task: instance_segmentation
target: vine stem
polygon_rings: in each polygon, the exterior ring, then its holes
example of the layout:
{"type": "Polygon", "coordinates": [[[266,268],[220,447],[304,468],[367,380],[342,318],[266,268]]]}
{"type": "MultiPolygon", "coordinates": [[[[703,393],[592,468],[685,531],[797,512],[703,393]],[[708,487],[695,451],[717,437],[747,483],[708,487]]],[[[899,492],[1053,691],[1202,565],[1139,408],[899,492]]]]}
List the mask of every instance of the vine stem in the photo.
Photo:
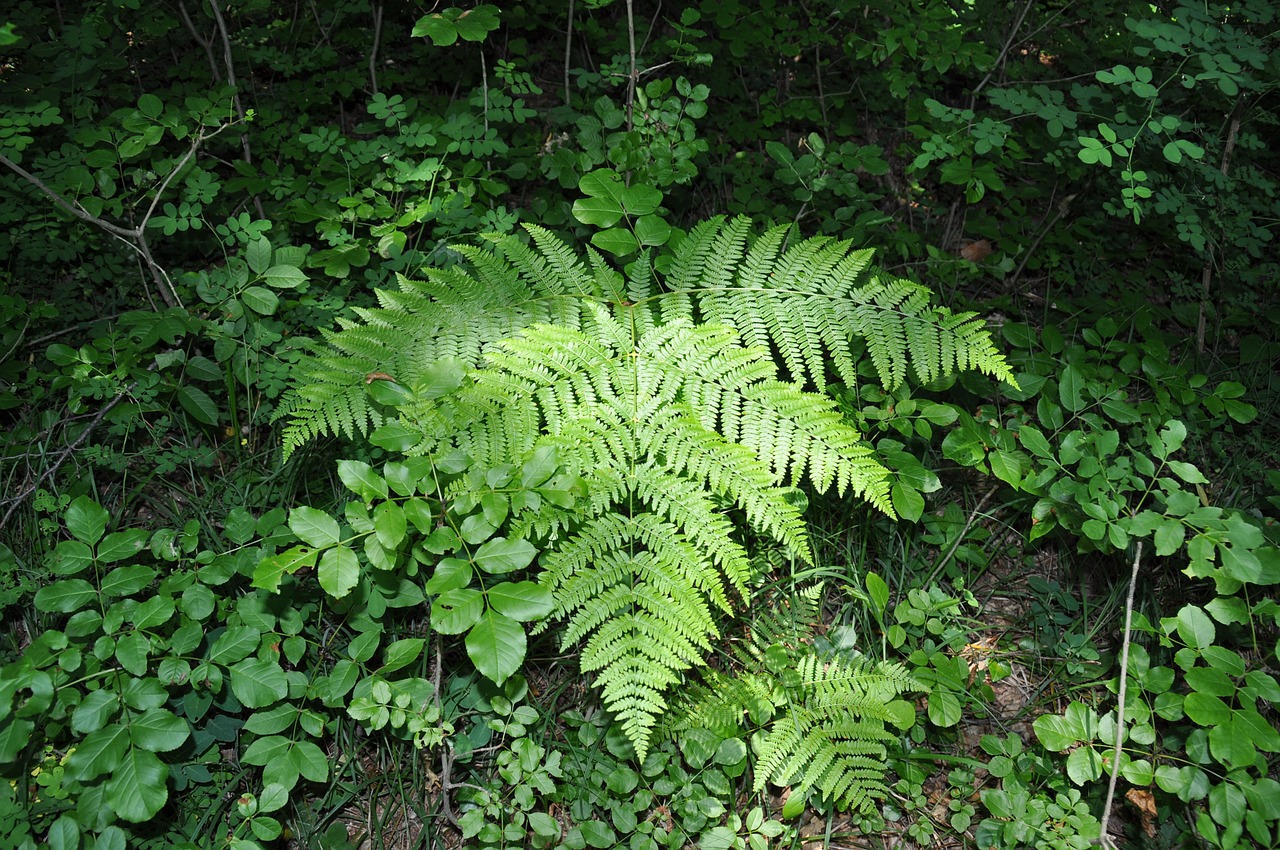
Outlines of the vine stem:
{"type": "Polygon", "coordinates": [[[1132,619],[1136,586],[1143,548],[1143,541],[1139,540],[1137,544],[1127,592],[1121,655],[1120,678],[1118,697],[1117,717],[1115,727],[1115,739],[1108,788],[1103,807],[1103,813],[1100,824],[1099,844],[1109,850],[1116,850],[1116,845],[1109,837],[1108,830],[1119,774],[1119,763],[1122,750],[1131,634],[1132,619]]]}

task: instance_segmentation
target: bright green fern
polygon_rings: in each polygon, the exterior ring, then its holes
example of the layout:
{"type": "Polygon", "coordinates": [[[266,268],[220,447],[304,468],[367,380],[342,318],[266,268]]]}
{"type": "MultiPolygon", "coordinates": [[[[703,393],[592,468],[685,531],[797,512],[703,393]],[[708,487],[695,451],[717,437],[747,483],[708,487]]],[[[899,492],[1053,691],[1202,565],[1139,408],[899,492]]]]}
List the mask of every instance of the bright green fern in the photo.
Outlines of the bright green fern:
{"type": "MultiPolygon", "coordinates": [[[[780,228],[751,241],[746,220],[717,220],[695,227],[661,263],[642,255],[625,277],[591,250],[585,262],[550,232],[529,226],[532,243],[497,235],[485,247],[459,248],[469,266],[427,271],[422,282],[401,278],[399,291],[380,294],[380,306],[328,336],[329,349],[302,367],[287,405],[286,452],[321,434],[394,433],[396,448],[420,456],[466,455],[480,470],[521,463],[535,452],[553,451],[564,471],[585,481],[587,497],[511,530],[538,538],[540,583],[551,591],[565,647],[582,643],[581,660],[642,759],[672,687],[714,647],[722,615],[744,609],[753,575],[742,530],[773,541],[803,563],[812,557],[794,486],[854,494],[892,516],[888,472],[823,390],[830,379],[855,380],[857,346],[864,346],[885,385],[903,381],[909,365],[925,382],[959,368],[978,368],[997,377],[1012,378],[978,321],[929,306],[927,291],[903,281],[882,281],[869,270],[870,253],[824,238],[786,247],[780,228]]],[[[839,798],[868,786],[841,784],[854,768],[873,772],[876,738],[857,724],[879,720],[872,703],[911,684],[896,680],[888,690],[859,675],[864,691],[857,721],[837,711],[825,720],[799,712],[791,718],[794,747],[780,734],[769,754],[774,774],[783,775],[814,754],[797,749],[827,735],[834,749],[817,756],[838,768],[809,784],[839,798]]]]}
{"type": "Polygon", "coordinates": [[[383,422],[365,387],[372,377],[384,375],[409,388],[421,382],[425,369],[440,358],[457,357],[467,368],[480,365],[483,353],[535,323],[578,329],[590,304],[606,305],[639,330],[681,319],[734,326],[745,345],[776,349],[791,380],[823,390],[832,376],[852,386],[858,377],[855,352],[865,349],[883,385],[896,388],[911,370],[924,382],[961,370],[974,369],[1008,381],[1013,375],[975,313],[956,314],[931,304],[930,290],[908,281],[886,277],[871,266],[871,250],[853,250],[850,242],[817,237],[786,247],[788,228],[774,228],[752,241],[748,218],[715,218],[696,227],[674,248],[665,276],[654,273],[645,257],[633,264],[627,280],[592,250],[586,264],[563,242],[543,228],[527,224],[532,246],[513,236],[493,236],[487,247],[458,246],[470,268],[425,269],[423,281],[398,276],[399,290],[379,292],[380,308],[357,310],[360,319],[326,335],[328,350],[300,364],[278,415],[287,418],[285,453],[320,435],[365,435],[383,422]]]}
{"type": "Polygon", "coordinates": [[[728,672],[705,670],[702,684],[689,690],[666,721],[670,731],[711,741],[749,737],[754,729],[761,732],[753,791],[761,792],[768,783],[791,787],[790,801],[800,806],[814,791],[841,808],[869,810],[877,799],[885,797],[886,745],[915,721],[914,707],[900,695],[927,689],[898,664],[871,661],[851,654],[817,651],[803,620],[812,619],[820,585],[804,591],[798,611],[762,615],[753,626],[749,639],[734,649],[728,672]]]}

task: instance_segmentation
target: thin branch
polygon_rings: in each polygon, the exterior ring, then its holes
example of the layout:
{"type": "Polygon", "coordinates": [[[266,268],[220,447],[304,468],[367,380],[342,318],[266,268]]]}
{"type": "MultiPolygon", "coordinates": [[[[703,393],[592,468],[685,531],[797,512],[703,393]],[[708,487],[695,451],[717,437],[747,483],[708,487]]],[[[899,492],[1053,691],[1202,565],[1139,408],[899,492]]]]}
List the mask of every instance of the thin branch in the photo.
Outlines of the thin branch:
{"type": "Polygon", "coordinates": [[[78,205],[70,202],[46,184],[39,178],[27,171],[0,152],[0,162],[47,196],[58,206],[75,217],[131,242],[135,237],[137,232],[122,228],[91,214],[78,205]]]}
{"type": "Polygon", "coordinates": [[[376,0],[372,5],[373,23],[373,42],[369,56],[369,69],[372,92],[375,96],[379,92],[376,67],[383,21],[384,5],[380,0],[376,0]]]}
{"type": "Polygon", "coordinates": [[[571,106],[570,66],[571,60],[571,48],[573,33],[574,10],[575,0],[568,0],[568,20],[564,53],[564,97],[566,106],[571,106]]]}
{"type": "Polygon", "coordinates": [[[629,45],[629,69],[626,102],[627,131],[634,129],[633,115],[636,87],[638,79],[637,68],[637,56],[635,36],[634,13],[634,0],[626,0],[627,26],[629,45]]]}
{"type": "Polygon", "coordinates": [[[1115,850],[1116,846],[1107,833],[1116,790],[1123,739],[1131,631],[1135,592],[1143,548],[1143,541],[1138,539],[1127,593],[1121,654],[1120,680],[1118,695],[1117,717],[1115,727],[1115,740],[1108,789],[1104,803],[1100,826],[1099,843],[1110,850],[1115,850]]]}
{"type": "Polygon", "coordinates": [[[222,76],[212,49],[212,38],[203,38],[197,30],[187,10],[185,3],[179,0],[178,8],[185,27],[196,41],[204,49],[215,83],[221,84],[222,76]]]}
{"type": "Polygon", "coordinates": [[[5,500],[11,505],[0,520],[0,530],[5,527],[12,516],[28,497],[32,495],[46,480],[51,478],[89,436],[107,414],[127,397],[139,385],[137,380],[128,386],[100,409],[89,422],[84,429],[57,457],[52,464],[29,485],[13,496],[5,500]]]}
{"type": "Polygon", "coordinates": [[[991,78],[1000,67],[1005,57],[1013,45],[1024,20],[1035,0],[1028,0],[1020,12],[1002,49],[991,69],[975,88],[972,93],[974,97],[984,88],[991,78]]]}
{"type": "MultiPolygon", "coordinates": [[[[1197,350],[1203,354],[1206,332],[1206,317],[1210,295],[1213,260],[1213,247],[1210,243],[1202,272],[1202,295],[1199,307],[1196,334],[1197,350]]],[[[1241,122],[1239,116],[1239,102],[1232,115],[1227,138],[1220,166],[1220,172],[1226,179],[1241,122]]]]}

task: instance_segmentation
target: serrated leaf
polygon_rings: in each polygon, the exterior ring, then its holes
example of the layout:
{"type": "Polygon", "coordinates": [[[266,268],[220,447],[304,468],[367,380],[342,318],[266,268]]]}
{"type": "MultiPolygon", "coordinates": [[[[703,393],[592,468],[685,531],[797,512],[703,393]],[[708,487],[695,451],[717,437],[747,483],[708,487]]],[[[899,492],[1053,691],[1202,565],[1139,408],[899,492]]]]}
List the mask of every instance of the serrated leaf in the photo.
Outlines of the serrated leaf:
{"type": "Polygon", "coordinates": [[[65,579],[43,587],[36,591],[33,602],[37,610],[52,613],[72,613],[98,599],[98,591],[87,581],[80,579],[65,579]]]}
{"type": "Polygon", "coordinates": [[[399,505],[393,502],[387,501],[377,505],[373,512],[373,518],[375,533],[380,544],[387,549],[396,549],[404,539],[407,531],[407,522],[404,512],[399,505]]]}
{"type": "Polygon", "coordinates": [[[432,605],[431,626],[438,632],[444,634],[459,634],[467,630],[477,623],[484,611],[484,597],[479,591],[469,588],[458,588],[443,593],[435,599],[432,605]]]}
{"type": "Polygon", "coordinates": [[[516,620],[491,610],[485,612],[473,628],[468,632],[465,642],[468,655],[480,673],[497,684],[501,684],[521,668],[527,649],[527,639],[523,628],[516,620]]]}
{"type": "Polygon", "coordinates": [[[261,315],[268,316],[274,314],[279,304],[279,297],[273,292],[263,286],[248,286],[240,295],[241,301],[251,310],[261,315]]]}
{"type": "Polygon", "coordinates": [[[1153,538],[1156,549],[1156,556],[1166,557],[1175,553],[1182,547],[1185,537],[1186,529],[1184,525],[1175,518],[1166,518],[1164,522],[1155,530],[1153,538]]]}
{"type": "Polygon", "coordinates": [[[388,495],[388,485],[386,480],[381,476],[368,464],[360,461],[343,460],[338,463],[339,478],[347,487],[364,501],[369,502],[380,498],[385,499],[388,495]]]}
{"type": "Polygon", "coordinates": [[[305,546],[295,546],[285,551],[261,560],[254,569],[252,585],[273,593],[277,592],[283,575],[292,574],[305,567],[315,566],[318,554],[318,550],[305,546]]]}
{"type": "Polygon", "coordinates": [[[101,539],[109,519],[108,511],[87,496],[80,496],[75,499],[68,508],[65,515],[65,523],[69,532],[78,540],[86,544],[93,545],[101,539]]]}
{"type": "Polygon", "coordinates": [[[925,505],[924,497],[915,489],[898,482],[891,485],[891,499],[894,509],[902,519],[912,522],[918,521],[922,515],[925,505]]]}
{"type": "Polygon", "coordinates": [[[672,227],[664,220],[655,215],[646,215],[636,220],[634,228],[634,237],[641,246],[661,246],[668,242],[673,232],[672,227]]]}
{"type": "Polygon", "coordinates": [[[225,666],[238,662],[257,650],[261,639],[261,633],[258,629],[248,626],[234,626],[225,630],[215,641],[210,651],[208,661],[225,666]]]}
{"type": "Polygon", "coordinates": [[[285,673],[278,663],[258,658],[247,658],[230,667],[231,679],[231,688],[237,699],[247,708],[261,708],[286,697],[288,690],[288,685],[285,673]]]}
{"type": "Polygon", "coordinates": [[[334,518],[325,512],[308,506],[302,506],[291,509],[289,519],[289,529],[302,541],[319,549],[339,544],[341,541],[339,524],[334,518]]]}
{"type": "Polygon", "coordinates": [[[317,569],[317,579],[322,589],[334,599],[342,599],[358,584],[360,571],[358,557],[349,546],[340,545],[325,551],[319,562],[317,569]]]}
{"type": "Polygon", "coordinates": [[[97,547],[96,553],[97,559],[108,564],[133,557],[145,547],[150,536],[149,532],[143,529],[130,529],[122,532],[117,532],[107,535],[97,547]]]}
{"type": "Polygon", "coordinates": [[[88,781],[114,770],[129,748],[129,739],[126,727],[121,724],[114,724],[90,733],[76,745],[75,751],[68,756],[66,763],[66,770],[72,777],[81,781],[88,781]]]}
{"type": "Polygon", "coordinates": [[[254,274],[261,274],[269,267],[272,251],[272,247],[269,240],[264,236],[259,237],[249,242],[246,248],[245,255],[250,271],[254,274]]]}
{"type": "Polygon", "coordinates": [[[130,748],[113,771],[110,779],[105,783],[106,799],[121,819],[134,823],[141,823],[151,820],[167,802],[168,796],[167,780],[168,768],[155,754],[138,748],[130,748]]]}
{"type": "Polygon", "coordinates": [[[421,656],[425,641],[420,638],[408,638],[395,641],[384,648],[383,663],[377,671],[382,674],[398,670],[416,662],[421,656]]]}
{"type": "Polygon", "coordinates": [[[623,215],[623,209],[619,203],[608,198],[596,197],[589,197],[576,200],[572,207],[572,213],[577,220],[585,224],[607,228],[612,227],[620,221],[623,215]]]}
{"type": "Polygon", "coordinates": [[[120,597],[132,595],[149,586],[157,575],[157,571],[153,568],[141,565],[130,565],[114,569],[103,578],[100,588],[102,595],[108,597],[120,597]]]}
{"type": "Polygon", "coordinates": [[[308,281],[307,275],[300,269],[291,265],[276,265],[266,270],[262,279],[265,284],[274,288],[287,289],[295,289],[308,281]]]}
{"type": "Polygon", "coordinates": [[[135,717],[129,723],[129,733],[134,746],[151,752],[168,752],[178,748],[186,741],[190,733],[190,727],[186,721],[164,708],[155,708],[135,717]]]}
{"type": "Polygon", "coordinates": [[[217,405],[203,390],[189,384],[180,387],[176,394],[179,403],[186,412],[199,422],[209,425],[216,425],[219,417],[217,405]]]}

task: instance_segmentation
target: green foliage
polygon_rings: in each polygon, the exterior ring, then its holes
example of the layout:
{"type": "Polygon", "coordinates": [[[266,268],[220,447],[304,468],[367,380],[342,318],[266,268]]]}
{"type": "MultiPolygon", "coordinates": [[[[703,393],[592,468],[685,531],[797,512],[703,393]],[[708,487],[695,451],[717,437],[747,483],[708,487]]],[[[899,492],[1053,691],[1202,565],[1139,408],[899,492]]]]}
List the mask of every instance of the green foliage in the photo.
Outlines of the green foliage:
{"type": "MultiPolygon", "coordinates": [[[[976,319],[929,307],[925,290],[903,282],[855,284],[868,277],[869,254],[843,243],[814,238],[785,249],[780,228],[748,244],[745,221],[715,220],[695,229],[655,265],[668,269],[661,287],[644,255],[623,278],[593,253],[586,265],[549,232],[530,226],[534,249],[511,237],[494,237],[492,249],[460,249],[476,269],[429,272],[425,286],[403,280],[401,292],[382,295],[383,307],[329,337],[334,353],[313,360],[293,396],[288,449],[317,433],[366,431],[374,445],[430,459],[459,453],[481,468],[497,470],[551,456],[586,487],[587,500],[563,505],[570,514],[528,520],[534,531],[567,526],[571,532],[540,559],[540,586],[554,598],[552,616],[566,620],[563,646],[587,639],[581,659],[643,759],[653,726],[665,709],[664,693],[709,650],[718,632],[712,610],[733,611],[730,595],[748,600],[749,556],[734,536],[734,523],[717,511],[718,499],[739,506],[749,527],[803,560],[811,559],[799,510],[782,483],[853,493],[891,515],[887,474],[826,397],[803,390],[801,381],[826,384],[824,355],[830,352],[838,373],[857,374],[849,347],[862,336],[885,383],[902,382],[908,360],[925,380],[967,365],[1013,379],[976,319]],[[773,344],[797,383],[782,382],[765,346],[773,344]],[[744,346],[729,321],[748,327],[744,346]],[[484,303],[481,321],[465,322],[484,303]]],[[[448,605],[447,633],[473,628],[467,649],[484,674],[501,682],[524,656],[523,632],[509,623],[500,636],[483,616],[479,593],[462,576],[434,605],[448,605]],[[482,664],[471,640],[482,627],[507,652],[482,664]]],[[[331,519],[331,531],[308,544],[332,547],[343,537],[331,519]]],[[[623,192],[609,204],[640,204],[642,195],[623,192]]],[[[833,778],[822,790],[846,794],[833,778]]],[[[800,760],[779,744],[778,759],[800,760]]],[[[435,568],[455,575],[447,559],[435,568]]]]}
{"type": "Polygon", "coordinates": [[[813,615],[822,587],[816,586],[802,592],[800,604],[791,623],[762,618],[735,651],[735,672],[706,671],[703,683],[686,694],[670,722],[670,729],[685,741],[746,739],[759,729],[753,791],[760,792],[768,783],[792,788],[784,815],[799,814],[811,792],[841,807],[869,811],[875,800],[888,794],[884,779],[886,744],[898,736],[886,727],[906,730],[916,723],[915,709],[899,695],[927,688],[899,665],[886,662],[873,663],[856,655],[820,653],[803,630],[813,615]]]}

